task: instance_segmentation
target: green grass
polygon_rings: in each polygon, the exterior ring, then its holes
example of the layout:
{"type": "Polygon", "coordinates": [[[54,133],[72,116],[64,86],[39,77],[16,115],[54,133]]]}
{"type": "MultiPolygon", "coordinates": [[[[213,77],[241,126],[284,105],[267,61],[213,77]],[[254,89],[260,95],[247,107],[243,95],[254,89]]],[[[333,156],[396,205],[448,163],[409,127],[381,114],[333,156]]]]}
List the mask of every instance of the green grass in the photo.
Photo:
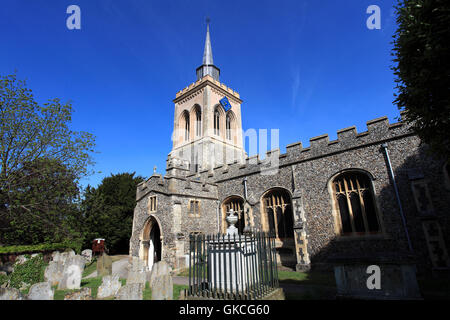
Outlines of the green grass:
{"type": "Polygon", "coordinates": [[[180,292],[185,289],[188,289],[188,286],[186,285],[180,285],[174,284],[173,287],[173,300],[179,300],[180,292]]]}
{"type": "Polygon", "coordinates": [[[305,285],[313,285],[335,287],[336,285],[335,278],[333,272],[305,272],[283,271],[278,271],[279,279],[280,283],[289,283],[305,285]]]}
{"type": "Polygon", "coordinates": [[[143,292],[143,300],[151,300],[151,289],[149,285],[149,282],[146,282],[146,284],[145,288],[143,292]]]}
{"type": "MultiPolygon", "coordinates": [[[[91,288],[91,295],[94,300],[97,296],[98,288],[102,282],[102,277],[95,277],[97,278],[82,279],[80,287],[85,289],[86,287],[91,288]]],[[[52,287],[55,289],[54,300],[64,300],[64,296],[68,293],[74,292],[78,290],[57,290],[57,286],[52,287]]],[[[189,287],[185,285],[179,285],[175,284],[173,287],[173,299],[178,301],[181,291],[189,287]]],[[[145,288],[143,292],[143,300],[151,300],[151,289],[147,281],[145,288]]],[[[126,279],[119,279],[123,287],[126,283],[126,279]]],[[[103,300],[113,300],[115,297],[111,297],[103,300]]]]}
{"type": "MultiPolygon", "coordinates": [[[[83,288],[91,288],[91,296],[95,299],[97,296],[98,288],[101,284],[102,283],[102,279],[101,277],[97,277],[95,278],[83,279],[81,282],[80,287],[83,288]]],[[[64,300],[64,298],[65,294],[76,291],[78,290],[57,290],[57,286],[52,287],[55,288],[54,300],[64,300]]]]}
{"type": "Polygon", "coordinates": [[[97,260],[95,257],[88,265],[87,263],[83,272],[82,277],[85,277],[91,274],[96,271],[97,261],[97,260]]]}

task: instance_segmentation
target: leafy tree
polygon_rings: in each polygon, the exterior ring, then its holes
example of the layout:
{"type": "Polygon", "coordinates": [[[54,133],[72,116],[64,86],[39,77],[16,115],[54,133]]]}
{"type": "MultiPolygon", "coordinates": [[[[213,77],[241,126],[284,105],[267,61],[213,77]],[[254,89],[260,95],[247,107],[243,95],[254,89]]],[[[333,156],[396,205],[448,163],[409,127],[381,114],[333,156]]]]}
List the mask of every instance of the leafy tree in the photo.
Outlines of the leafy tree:
{"type": "Polygon", "coordinates": [[[429,145],[432,151],[450,160],[450,40],[450,0],[400,0],[396,7],[398,28],[394,37],[394,45],[393,54],[395,58],[396,65],[393,69],[396,76],[398,94],[395,101],[400,110],[405,111],[404,115],[405,121],[411,124],[413,129],[425,143],[429,145]]]}
{"type": "Polygon", "coordinates": [[[14,186],[14,190],[9,191],[8,205],[14,208],[11,215],[4,217],[2,225],[2,242],[10,244],[33,244],[47,242],[60,242],[64,240],[81,237],[80,212],[76,202],[79,198],[79,190],[73,173],[55,159],[37,159],[30,163],[22,164],[21,177],[14,186]]]}
{"type": "Polygon", "coordinates": [[[17,80],[16,75],[0,76],[0,222],[1,234],[0,241],[13,241],[7,244],[30,244],[45,240],[54,241],[50,231],[35,235],[38,231],[52,228],[65,235],[73,234],[69,231],[72,212],[66,210],[74,199],[79,179],[89,173],[88,168],[93,163],[91,156],[94,145],[94,138],[90,133],[73,131],[69,129],[72,111],[71,103],[61,104],[59,99],[53,99],[41,105],[36,102],[31,90],[26,87],[25,81],[17,80]],[[4,232],[17,233],[16,237],[5,237],[4,232]],[[64,209],[58,207],[63,204],[64,209]]]}
{"type": "Polygon", "coordinates": [[[82,209],[84,216],[84,221],[86,240],[85,246],[90,247],[93,239],[100,237],[105,239],[110,253],[128,253],[129,244],[129,240],[131,236],[132,228],[133,214],[136,203],[136,193],[137,185],[144,180],[141,176],[134,177],[135,173],[120,173],[103,179],[101,183],[96,189],[89,186],[85,189],[84,198],[82,205],[82,209]]]}

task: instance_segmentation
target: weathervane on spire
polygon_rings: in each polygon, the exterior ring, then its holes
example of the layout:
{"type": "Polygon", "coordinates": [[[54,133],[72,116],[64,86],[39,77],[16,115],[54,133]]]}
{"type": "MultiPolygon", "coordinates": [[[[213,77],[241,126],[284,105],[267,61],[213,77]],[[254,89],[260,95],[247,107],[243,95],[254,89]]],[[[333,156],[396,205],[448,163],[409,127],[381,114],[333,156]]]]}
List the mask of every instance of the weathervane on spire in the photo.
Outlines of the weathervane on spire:
{"type": "Polygon", "coordinates": [[[209,24],[211,20],[210,19],[208,15],[206,18],[206,23],[209,24]]]}

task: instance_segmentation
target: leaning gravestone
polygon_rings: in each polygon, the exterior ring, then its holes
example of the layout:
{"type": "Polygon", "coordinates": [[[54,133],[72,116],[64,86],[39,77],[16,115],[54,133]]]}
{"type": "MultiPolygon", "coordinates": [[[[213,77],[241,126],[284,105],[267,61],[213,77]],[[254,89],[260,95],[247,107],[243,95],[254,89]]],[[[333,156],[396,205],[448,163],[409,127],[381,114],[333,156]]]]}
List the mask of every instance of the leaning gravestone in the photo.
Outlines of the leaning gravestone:
{"type": "Polygon", "coordinates": [[[132,257],[131,263],[128,264],[128,271],[127,284],[138,283],[145,285],[147,278],[148,274],[146,264],[145,266],[145,261],[142,260],[137,257],[132,257]]]}
{"type": "Polygon", "coordinates": [[[155,278],[153,282],[152,291],[152,300],[172,300],[173,298],[173,284],[172,277],[169,275],[163,275],[155,278]]]}
{"type": "Polygon", "coordinates": [[[66,294],[65,293],[64,300],[92,300],[91,293],[91,288],[83,288],[83,289],[75,291],[76,292],[70,292],[66,294]]]}
{"type": "Polygon", "coordinates": [[[0,288],[0,301],[3,300],[26,300],[26,298],[22,295],[18,289],[14,288],[0,288]]]}
{"type": "Polygon", "coordinates": [[[42,283],[37,283],[31,286],[31,287],[27,296],[29,300],[53,300],[54,296],[54,291],[51,287],[50,283],[48,282],[40,282],[42,283]]]}
{"type": "Polygon", "coordinates": [[[150,275],[149,280],[150,287],[153,288],[153,284],[156,278],[162,276],[166,275],[170,275],[172,269],[169,264],[163,261],[159,261],[153,265],[150,275]]]}
{"type": "Polygon", "coordinates": [[[92,250],[90,249],[86,249],[81,252],[81,256],[83,256],[89,264],[92,260],[92,250]]]}
{"type": "Polygon", "coordinates": [[[44,277],[45,281],[47,281],[52,285],[57,285],[62,280],[63,276],[64,269],[64,265],[62,262],[58,261],[51,261],[47,267],[46,268],[44,273],[44,277]]]}
{"type": "Polygon", "coordinates": [[[82,256],[76,255],[75,256],[68,258],[65,263],[64,266],[63,276],[61,280],[58,285],[58,290],[69,289],[79,289],[84,268],[85,264],[85,260],[82,256]]]}
{"type": "Polygon", "coordinates": [[[111,275],[112,273],[112,258],[106,254],[104,252],[101,257],[98,258],[97,263],[97,276],[104,277],[102,276],[111,275]]]}
{"type": "Polygon", "coordinates": [[[70,258],[75,256],[76,255],[74,251],[71,249],[61,253],[57,251],[56,251],[52,253],[52,261],[59,262],[60,262],[63,264],[70,258]]]}
{"type": "Polygon", "coordinates": [[[118,293],[115,295],[116,300],[141,300],[143,299],[143,295],[144,285],[140,283],[133,283],[131,284],[127,284],[119,289],[118,293]]]}
{"type": "Polygon", "coordinates": [[[121,283],[119,280],[119,275],[110,275],[112,276],[107,276],[103,277],[101,286],[98,289],[97,298],[105,298],[113,296],[115,296],[121,287],[121,283]]]}

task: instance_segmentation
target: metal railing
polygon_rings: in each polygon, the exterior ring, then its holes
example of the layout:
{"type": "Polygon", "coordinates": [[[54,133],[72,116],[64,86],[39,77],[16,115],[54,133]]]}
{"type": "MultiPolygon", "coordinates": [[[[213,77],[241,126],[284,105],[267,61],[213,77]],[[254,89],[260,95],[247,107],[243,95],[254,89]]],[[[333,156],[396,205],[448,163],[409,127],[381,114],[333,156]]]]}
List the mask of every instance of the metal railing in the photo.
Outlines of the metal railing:
{"type": "Polygon", "coordinates": [[[188,296],[218,299],[242,299],[249,300],[262,298],[279,287],[275,245],[274,237],[266,233],[259,232],[249,235],[191,235],[189,245],[189,287],[187,291],[188,296]]]}

